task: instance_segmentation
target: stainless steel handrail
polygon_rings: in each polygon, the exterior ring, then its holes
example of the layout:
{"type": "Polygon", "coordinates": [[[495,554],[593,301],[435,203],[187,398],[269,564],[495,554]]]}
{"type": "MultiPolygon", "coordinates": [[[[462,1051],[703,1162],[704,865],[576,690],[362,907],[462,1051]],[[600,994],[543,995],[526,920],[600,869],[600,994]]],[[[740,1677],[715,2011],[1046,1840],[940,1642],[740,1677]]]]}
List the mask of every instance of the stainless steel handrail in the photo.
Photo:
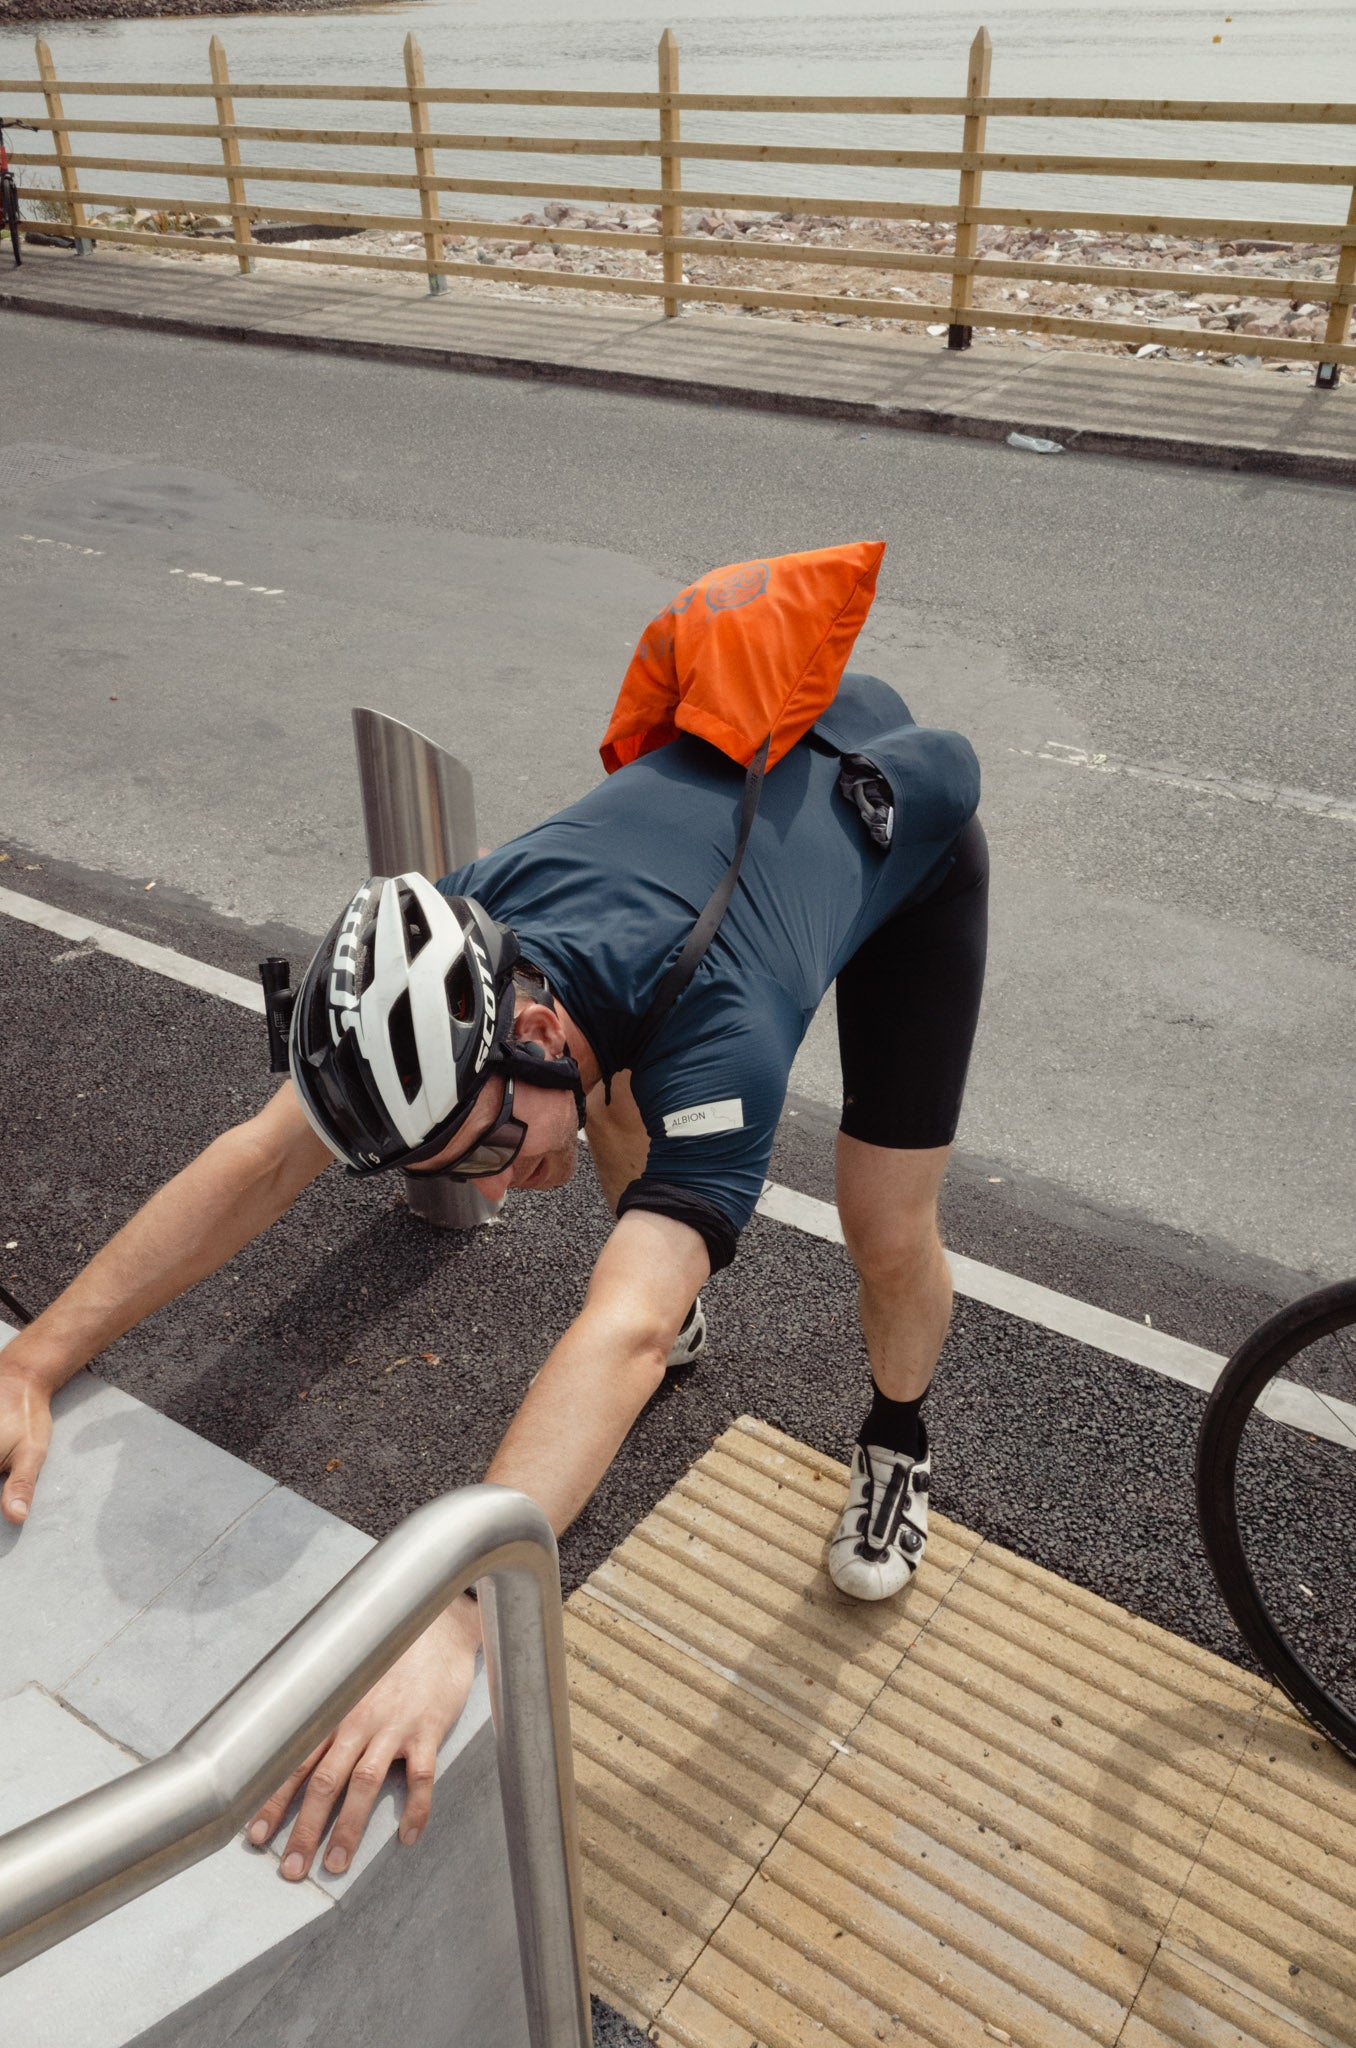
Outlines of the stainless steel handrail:
{"type": "Polygon", "coordinates": [[[478,1587],[532,2048],[591,2048],[591,2029],[558,1565],[554,1535],[542,1510],[522,1493],[484,1483],[450,1493],[416,1511],[370,1552],[268,1656],[168,1754],[0,1837],[0,1975],[220,1848],[451,1599],[475,1583],[478,1587]]]}

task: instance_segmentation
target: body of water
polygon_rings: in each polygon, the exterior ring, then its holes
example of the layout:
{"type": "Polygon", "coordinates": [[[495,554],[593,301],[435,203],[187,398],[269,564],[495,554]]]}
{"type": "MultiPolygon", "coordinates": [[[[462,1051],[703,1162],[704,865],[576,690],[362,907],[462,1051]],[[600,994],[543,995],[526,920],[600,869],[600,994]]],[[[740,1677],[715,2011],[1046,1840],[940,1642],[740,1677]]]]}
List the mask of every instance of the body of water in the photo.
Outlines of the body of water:
{"type": "MultiPolygon", "coordinates": [[[[679,0],[674,12],[657,0],[417,0],[335,13],[51,24],[46,31],[60,73],[72,79],[186,81],[208,76],[208,38],[221,34],[235,80],[320,83],[403,83],[402,40],[410,29],[421,39],[429,84],[627,90],[654,88],[657,38],[670,25],[680,42],[682,87],[688,91],[950,94],[964,91],[968,49],[981,6],[994,43],[992,92],[1003,95],[1356,102],[1356,0],[1235,0],[1231,6],[1157,0],[1045,5],[1025,0],[933,0],[918,6],[839,4],[827,0],[679,0]]],[[[1222,123],[1054,122],[990,121],[990,149],[1356,164],[1356,128],[1222,123]]],[[[1343,221],[1351,186],[986,175],[985,202],[1280,220],[1343,221]]],[[[954,172],[690,163],[684,181],[694,188],[947,202],[957,196],[954,172]]],[[[686,115],[685,138],[906,148],[959,147],[959,119],[686,115]]],[[[631,111],[437,108],[434,119],[448,131],[624,137],[649,132],[652,116],[631,111]]],[[[654,184],[653,161],[539,155],[515,160],[524,179],[654,184]]],[[[292,125],[393,126],[392,108],[240,104],[239,119],[292,125]]],[[[68,99],[66,113],[108,118],[211,119],[210,103],[68,99]]],[[[85,152],[215,160],[214,142],[87,138],[85,152]]],[[[0,77],[33,77],[32,30],[0,28],[0,77]]],[[[253,143],[244,152],[254,164],[335,163],[334,149],[253,143]]],[[[314,204],[380,205],[372,194],[329,197],[320,187],[260,187],[250,196],[314,204]]],[[[444,152],[438,169],[478,177],[513,175],[507,158],[444,152]]],[[[409,155],[362,147],[344,153],[352,168],[404,169],[409,155]]],[[[468,198],[457,211],[515,213],[514,202],[468,198]]],[[[21,117],[38,103],[6,93],[2,110],[21,117]]],[[[117,188],[151,193],[156,180],[122,178],[117,188]]],[[[82,182],[111,189],[108,173],[82,173],[82,182]]],[[[222,190],[193,180],[206,207],[222,190]]]]}

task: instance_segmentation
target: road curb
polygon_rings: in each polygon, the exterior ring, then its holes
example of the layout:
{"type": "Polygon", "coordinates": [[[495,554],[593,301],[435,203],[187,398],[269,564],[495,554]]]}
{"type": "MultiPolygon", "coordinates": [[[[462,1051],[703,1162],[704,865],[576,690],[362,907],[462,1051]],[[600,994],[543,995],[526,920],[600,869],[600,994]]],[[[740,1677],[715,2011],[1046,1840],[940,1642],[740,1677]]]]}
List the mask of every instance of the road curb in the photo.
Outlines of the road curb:
{"type": "Polygon", "coordinates": [[[1079,426],[1048,413],[1035,417],[1005,410],[987,414],[939,405],[898,404],[623,369],[551,358],[504,354],[484,349],[391,342],[275,328],[33,298],[0,286],[0,309],[143,331],[536,381],[557,382],[596,390],[837,420],[995,442],[1015,431],[1060,441],[1066,450],[1094,455],[1165,462],[1332,485],[1356,486],[1356,457],[1121,428],[1079,426]]]}

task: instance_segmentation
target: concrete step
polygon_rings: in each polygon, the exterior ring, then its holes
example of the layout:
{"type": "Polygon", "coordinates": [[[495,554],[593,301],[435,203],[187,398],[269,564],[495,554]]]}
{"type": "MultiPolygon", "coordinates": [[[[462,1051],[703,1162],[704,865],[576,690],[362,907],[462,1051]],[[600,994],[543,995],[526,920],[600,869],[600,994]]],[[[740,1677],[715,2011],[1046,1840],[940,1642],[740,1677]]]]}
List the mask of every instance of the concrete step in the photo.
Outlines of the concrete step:
{"type": "MultiPolygon", "coordinates": [[[[240,1840],[0,1979],[0,2039],[27,2048],[276,2048],[322,2038],[331,2047],[445,2048],[448,2041],[527,2048],[527,2027],[487,1689],[482,1668],[463,1716],[442,1747],[433,1817],[413,1852],[396,1840],[402,1787],[387,1784],[350,1871],[336,1878],[319,1867],[299,1885],[281,1880],[277,1865],[286,1830],[263,1852],[240,1840]]],[[[172,1747],[368,1550],[370,1538],[91,1374],[79,1374],[56,1399],[53,1447],[26,1526],[0,1528],[0,1834],[172,1747]]]]}

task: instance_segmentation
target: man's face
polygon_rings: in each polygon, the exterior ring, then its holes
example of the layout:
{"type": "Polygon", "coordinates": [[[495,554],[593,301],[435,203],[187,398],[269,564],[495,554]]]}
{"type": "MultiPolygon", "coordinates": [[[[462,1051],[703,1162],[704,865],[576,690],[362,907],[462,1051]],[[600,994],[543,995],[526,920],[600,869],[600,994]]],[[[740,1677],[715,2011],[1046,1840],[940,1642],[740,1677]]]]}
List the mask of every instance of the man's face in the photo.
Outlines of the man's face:
{"type": "MultiPolygon", "coordinates": [[[[524,1190],[541,1191],[562,1186],[572,1178],[577,1164],[578,1134],[574,1096],[568,1091],[515,1082],[513,1114],[525,1126],[527,1135],[517,1156],[502,1173],[469,1182],[491,1201],[512,1187],[524,1190]]],[[[410,1171],[434,1172],[467,1154],[497,1120],[503,1103],[504,1083],[501,1076],[492,1076],[480,1093],[472,1116],[441,1154],[410,1171]]]]}

